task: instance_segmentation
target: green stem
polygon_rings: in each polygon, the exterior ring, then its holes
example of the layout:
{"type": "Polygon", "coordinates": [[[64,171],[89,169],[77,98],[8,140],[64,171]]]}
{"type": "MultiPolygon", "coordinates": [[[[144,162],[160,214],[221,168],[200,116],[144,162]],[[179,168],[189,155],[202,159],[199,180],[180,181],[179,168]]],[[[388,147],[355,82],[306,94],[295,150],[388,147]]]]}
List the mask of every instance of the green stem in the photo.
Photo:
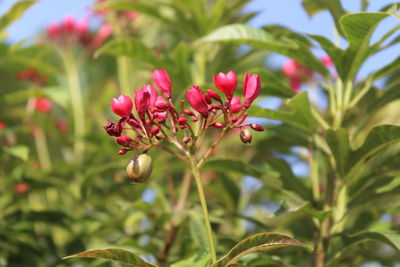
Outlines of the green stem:
{"type": "Polygon", "coordinates": [[[66,72],[71,104],[73,113],[74,129],[74,150],[79,160],[84,153],[85,147],[84,139],[86,131],[85,118],[83,100],[82,91],[79,76],[79,72],[77,64],[74,57],[72,49],[65,49],[63,55],[63,60],[66,72]]]}
{"type": "Polygon", "coordinates": [[[208,238],[211,257],[211,259],[212,263],[216,262],[216,253],[213,239],[212,234],[212,230],[209,218],[208,210],[205,198],[202,182],[200,173],[196,163],[192,157],[193,156],[189,156],[190,163],[191,169],[195,182],[197,188],[200,201],[204,217],[205,224],[208,238]]]}
{"type": "Polygon", "coordinates": [[[50,157],[48,151],[48,147],[46,137],[44,132],[42,128],[37,128],[35,131],[35,143],[39,161],[41,168],[46,171],[50,171],[51,167],[51,162],[50,157]]]}
{"type": "Polygon", "coordinates": [[[118,76],[121,94],[122,93],[126,95],[130,95],[130,81],[129,74],[130,76],[129,64],[129,60],[130,59],[125,56],[118,56],[117,59],[118,72],[118,76]]]}

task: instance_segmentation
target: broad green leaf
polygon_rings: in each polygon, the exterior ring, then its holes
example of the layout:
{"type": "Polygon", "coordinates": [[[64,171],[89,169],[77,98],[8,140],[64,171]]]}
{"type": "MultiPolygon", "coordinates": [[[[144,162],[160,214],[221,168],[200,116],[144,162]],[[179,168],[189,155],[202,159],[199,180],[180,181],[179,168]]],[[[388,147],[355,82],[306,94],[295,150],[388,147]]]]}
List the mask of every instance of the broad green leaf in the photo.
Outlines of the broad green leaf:
{"type": "Polygon", "coordinates": [[[346,252],[352,246],[363,242],[370,241],[376,241],[384,243],[394,248],[395,250],[400,251],[400,237],[398,233],[390,232],[362,232],[357,234],[349,235],[341,235],[343,243],[340,249],[332,258],[329,262],[327,266],[331,267],[336,266],[337,262],[346,252]]]}
{"type": "Polygon", "coordinates": [[[343,51],[335,45],[327,38],[323,36],[319,35],[309,35],[310,37],[319,43],[319,44],[332,60],[337,68],[341,69],[341,60],[343,53],[343,51]]]}
{"type": "Polygon", "coordinates": [[[368,112],[373,112],[383,107],[387,104],[400,98],[400,95],[399,84],[395,84],[395,85],[388,88],[384,91],[383,92],[379,91],[379,93],[382,93],[380,97],[378,98],[368,106],[368,112]]]}
{"type": "Polygon", "coordinates": [[[16,146],[9,147],[5,147],[4,150],[11,155],[12,155],[23,160],[23,161],[27,161],[28,159],[29,153],[29,149],[27,146],[21,145],[14,145],[16,146]]]}
{"type": "Polygon", "coordinates": [[[246,44],[258,48],[281,54],[292,58],[310,68],[319,72],[324,75],[330,74],[325,67],[310,51],[309,47],[301,41],[291,40],[287,39],[287,43],[277,39],[266,31],[246,25],[240,24],[233,24],[221,27],[200,39],[195,43],[200,44],[206,42],[224,42],[242,44],[246,44]]]}
{"type": "Polygon", "coordinates": [[[139,61],[153,65],[158,65],[159,63],[158,59],[155,56],[152,50],[149,48],[138,39],[132,38],[118,38],[108,42],[96,51],[95,54],[96,57],[103,54],[107,54],[117,56],[127,56],[139,61]]]}
{"type": "Polygon", "coordinates": [[[105,9],[109,8],[117,10],[133,10],[138,12],[158,19],[165,20],[165,19],[159,12],[157,5],[151,4],[150,3],[146,4],[142,2],[136,2],[129,0],[109,0],[101,3],[96,6],[96,9],[105,9]]]}
{"type": "Polygon", "coordinates": [[[349,140],[349,135],[345,129],[339,129],[335,130],[331,129],[327,129],[326,136],[327,142],[331,150],[336,162],[337,169],[340,175],[345,175],[347,169],[347,165],[350,159],[351,150],[349,140]]]}
{"type": "Polygon", "coordinates": [[[39,44],[21,48],[18,46],[11,46],[7,54],[6,60],[13,64],[17,63],[25,65],[27,67],[35,67],[40,72],[48,73],[52,73],[57,71],[57,67],[55,65],[53,56],[55,55],[54,50],[51,46],[43,44],[39,44]]]}
{"type": "Polygon", "coordinates": [[[362,64],[369,55],[369,43],[371,37],[378,24],[389,15],[387,13],[379,12],[362,12],[360,13],[355,13],[344,15],[340,20],[344,35],[349,42],[349,46],[346,50],[342,57],[340,66],[338,64],[338,71],[343,80],[352,80],[362,64]]]}
{"type": "Polygon", "coordinates": [[[156,267],[156,266],[144,260],[140,257],[134,253],[124,249],[114,248],[109,248],[107,249],[95,249],[89,250],[73,255],[65,257],[62,259],[79,258],[96,258],[108,260],[139,267],[156,267]]]}
{"type": "Polygon", "coordinates": [[[238,160],[222,159],[216,159],[208,161],[207,162],[204,166],[205,169],[209,169],[211,170],[227,172],[227,171],[239,173],[256,177],[259,177],[263,175],[263,171],[260,169],[256,167],[238,160]]]}
{"type": "Polygon", "coordinates": [[[258,117],[271,119],[278,120],[285,122],[301,129],[308,132],[312,132],[316,129],[317,124],[311,112],[310,104],[306,92],[298,94],[292,99],[288,102],[286,106],[290,111],[277,111],[269,109],[265,109],[253,104],[251,108],[250,114],[254,117],[258,117]]]}
{"type": "Polygon", "coordinates": [[[32,0],[28,1],[19,1],[12,6],[10,10],[9,10],[1,17],[0,18],[0,32],[2,31],[9,25],[20,18],[29,7],[30,7],[37,2],[35,1],[32,0]]]}
{"type": "Polygon", "coordinates": [[[247,255],[251,253],[270,252],[279,249],[290,247],[298,247],[309,248],[306,245],[288,236],[275,233],[266,232],[253,235],[241,241],[236,245],[223,257],[210,266],[215,267],[223,267],[231,265],[236,263],[242,258],[247,255]]]}
{"type": "Polygon", "coordinates": [[[360,173],[362,166],[370,161],[379,152],[388,146],[396,143],[400,141],[400,126],[392,125],[382,125],[374,128],[369,132],[362,146],[355,150],[351,149],[347,133],[344,129],[334,130],[328,130],[327,135],[328,143],[335,158],[339,173],[346,179],[350,179],[360,173]]]}
{"type": "Polygon", "coordinates": [[[194,267],[192,266],[201,267],[208,267],[209,265],[210,260],[210,256],[208,252],[199,252],[187,259],[182,260],[171,265],[171,267],[194,267]]]}
{"type": "Polygon", "coordinates": [[[203,218],[201,214],[195,211],[194,211],[190,213],[190,225],[189,223],[190,228],[190,232],[193,240],[197,247],[203,248],[207,248],[208,246],[207,232],[205,227],[204,224],[203,218]]]}

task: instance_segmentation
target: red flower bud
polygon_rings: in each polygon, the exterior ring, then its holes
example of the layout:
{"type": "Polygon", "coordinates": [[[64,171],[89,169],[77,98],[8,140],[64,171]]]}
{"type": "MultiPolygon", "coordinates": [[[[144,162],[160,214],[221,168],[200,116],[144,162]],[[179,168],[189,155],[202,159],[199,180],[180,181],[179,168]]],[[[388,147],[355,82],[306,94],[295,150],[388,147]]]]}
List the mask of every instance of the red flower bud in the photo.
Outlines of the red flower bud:
{"type": "Polygon", "coordinates": [[[157,134],[160,130],[160,128],[156,126],[152,128],[151,131],[151,132],[153,136],[157,134]]]}
{"type": "Polygon", "coordinates": [[[241,98],[239,97],[233,97],[230,103],[230,112],[235,114],[241,111],[243,107],[240,102],[241,102],[241,98]]]}
{"type": "Polygon", "coordinates": [[[57,39],[60,35],[61,30],[60,29],[59,25],[55,23],[50,23],[47,27],[47,34],[50,39],[57,39]]]}
{"type": "Polygon", "coordinates": [[[52,103],[49,99],[41,97],[39,97],[34,99],[35,103],[34,108],[35,106],[35,110],[44,113],[49,113],[52,109],[52,103]]]}
{"type": "Polygon", "coordinates": [[[203,96],[207,104],[211,104],[212,102],[212,101],[211,97],[207,94],[203,94],[203,96]]]}
{"type": "Polygon", "coordinates": [[[164,95],[166,98],[170,99],[171,97],[171,83],[170,78],[168,74],[165,69],[160,69],[162,70],[154,70],[152,74],[152,79],[153,81],[164,95]]]}
{"type": "Polygon", "coordinates": [[[187,124],[187,120],[184,116],[180,116],[178,119],[178,123],[181,125],[183,125],[187,124]]]}
{"type": "Polygon", "coordinates": [[[209,89],[207,89],[207,94],[212,98],[218,101],[221,101],[221,99],[219,95],[213,90],[209,89]]]}
{"type": "Polygon", "coordinates": [[[25,183],[16,183],[14,186],[14,188],[15,192],[22,195],[23,194],[27,193],[27,192],[29,189],[28,185],[25,183]]]}
{"type": "Polygon", "coordinates": [[[216,122],[212,124],[213,127],[218,128],[223,128],[224,126],[224,124],[220,122],[216,122]]]}
{"type": "Polygon", "coordinates": [[[116,138],[118,144],[122,146],[129,147],[130,143],[133,140],[128,136],[119,136],[118,138],[117,136],[117,140],[116,138]]]}
{"type": "Polygon", "coordinates": [[[119,155],[123,155],[127,153],[129,150],[127,149],[120,149],[118,152],[119,155]]]}
{"type": "Polygon", "coordinates": [[[244,80],[243,90],[244,96],[244,108],[248,108],[254,100],[254,99],[258,97],[259,93],[260,93],[261,83],[259,75],[255,74],[249,75],[251,74],[246,74],[244,80]]]}
{"type": "Polygon", "coordinates": [[[193,111],[189,110],[190,109],[186,109],[185,108],[184,113],[189,116],[193,116],[194,115],[193,111]]]}
{"type": "Polygon", "coordinates": [[[117,98],[119,99],[113,98],[111,103],[112,109],[113,112],[118,115],[122,117],[129,117],[131,113],[133,106],[132,100],[129,96],[123,95],[121,95],[117,98]]]}
{"type": "Polygon", "coordinates": [[[63,22],[62,27],[63,25],[63,31],[64,29],[65,33],[69,33],[69,34],[74,32],[76,28],[76,22],[74,17],[70,15],[68,15],[64,18],[63,22]]]}
{"type": "Polygon", "coordinates": [[[163,97],[159,96],[158,96],[156,101],[155,103],[155,107],[160,111],[164,111],[168,109],[169,108],[169,104],[163,97]]]}
{"type": "Polygon", "coordinates": [[[258,132],[264,131],[264,129],[261,125],[257,124],[254,124],[254,123],[250,125],[252,129],[256,130],[254,131],[260,131],[258,132]]]}
{"type": "Polygon", "coordinates": [[[6,123],[5,122],[0,120],[0,130],[4,129],[6,127],[6,123]]]}
{"type": "Polygon", "coordinates": [[[201,91],[200,87],[196,86],[192,86],[192,88],[186,92],[186,97],[190,105],[204,117],[208,117],[208,105],[201,91]]]}
{"type": "Polygon", "coordinates": [[[237,122],[239,118],[235,116],[231,116],[230,119],[231,122],[233,123],[237,122]]]}
{"type": "Polygon", "coordinates": [[[236,74],[232,71],[230,71],[226,74],[220,72],[217,76],[213,76],[213,80],[215,85],[221,92],[225,94],[229,101],[231,99],[237,87],[237,79],[236,74]]]}

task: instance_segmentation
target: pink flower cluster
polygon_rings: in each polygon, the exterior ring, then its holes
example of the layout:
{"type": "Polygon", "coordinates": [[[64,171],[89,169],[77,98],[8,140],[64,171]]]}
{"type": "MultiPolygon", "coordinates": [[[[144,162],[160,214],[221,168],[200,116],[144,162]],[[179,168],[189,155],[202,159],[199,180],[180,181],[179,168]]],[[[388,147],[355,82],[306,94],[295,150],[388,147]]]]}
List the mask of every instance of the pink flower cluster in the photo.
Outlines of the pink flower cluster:
{"type": "Polygon", "coordinates": [[[46,85],[47,81],[47,76],[39,73],[34,67],[29,67],[28,69],[19,71],[16,74],[16,78],[19,80],[23,80],[30,81],[40,86],[42,86],[46,85]]]}
{"type": "MultiPolygon", "coordinates": [[[[289,79],[291,88],[295,92],[299,92],[302,84],[308,82],[312,79],[313,79],[314,73],[311,69],[292,59],[287,59],[289,60],[285,61],[282,67],[282,71],[285,76],[289,79]]],[[[331,68],[333,67],[333,63],[330,57],[328,56],[323,56],[320,60],[326,67],[331,68]]]]}
{"type": "Polygon", "coordinates": [[[192,109],[185,109],[185,101],[182,100],[179,111],[175,106],[171,98],[172,85],[168,73],[163,69],[153,71],[152,79],[162,95],[159,95],[157,91],[151,84],[147,84],[134,92],[134,99],[126,95],[121,95],[117,98],[112,99],[111,106],[114,113],[122,118],[115,124],[110,121],[104,127],[109,136],[115,136],[118,144],[126,148],[119,150],[119,154],[124,154],[131,150],[146,150],[157,144],[163,139],[169,140],[171,135],[176,137],[178,132],[182,132],[182,145],[188,145],[209,127],[229,129],[249,127],[257,131],[264,131],[261,125],[244,122],[248,115],[247,110],[259,94],[261,85],[259,76],[255,74],[245,74],[243,86],[243,98],[233,96],[237,88],[237,76],[232,70],[226,74],[220,73],[214,77],[214,85],[226,96],[226,101],[215,91],[209,88],[204,94],[199,86],[193,85],[186,93],[186,99],[192,109]],[[199,130],[197,134],[193,130],[193,123],[199,123],[199,130]],[[133,130],[134,134],[128,134],[128,130],[133,130]],[[137,114],[131,114],[134,107],[137,114]]]}
{"type": "Polygon", "coordinates": [[[88,21],[89,20],[85,19],[78,21],[72,16],[66,16],[62,22],[58,23],[51,23],[47,28],[47,35],[49,39],[58,44],[64,46],[69,46],[77,44],[93,49],[94,49],[102,45],[106,39],[110,36],[112,32],[112,27],[108,24],[103,24],[97,32],[95,33],[90,32],[89,29],[88,21]]]}

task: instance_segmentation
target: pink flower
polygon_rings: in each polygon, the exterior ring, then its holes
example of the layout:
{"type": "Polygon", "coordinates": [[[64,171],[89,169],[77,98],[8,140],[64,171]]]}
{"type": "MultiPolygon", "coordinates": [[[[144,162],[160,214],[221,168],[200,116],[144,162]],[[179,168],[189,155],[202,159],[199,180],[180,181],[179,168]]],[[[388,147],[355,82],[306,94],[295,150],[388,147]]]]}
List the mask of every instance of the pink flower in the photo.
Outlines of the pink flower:
{"type": "Polygon", "coordinates": [[[309,81],[312,77],[313,75],[313,71],[309,68],[292,59],[289,59],[283,64],[282,71],[285,76],[289,78],[291,85],[292,90],[296,92],[298,92],[300,88],[301,84],[301,83],[309,81]]]}
{"type": "Polygon", "coordinates": [[[243,105],[241,105],[241,98],[239,97],[233,97],[230,103],[230,112],[234,114],[235,114],[241,111],[243,107],[243,105]]]}
{"type": "Polygon", "coordinates": [[[144,120],[146,112],[149,107],[150,97],[150,93],[145,89],[143,88],[136,91],[134,96],[135,106],[137,112],[141,120],[144,120]]]}
{"type": "Polygon", "coordinates": [[[327,67],[332,67],[334,65],[332,59],[327,55],[323,56],[320,59],[323,64],[327,67]]]}
{"type": "Polygon", "coordinates": [[[128,96],[125,95],[121,95],[117,98],[119,99],[113,98],[111,104],[113,112],[118,115],[122,117],[129,117],[131,113],[133,106],[132,99],[128,96]]]}
{"type": "Polygon", "coordinates": [[[96,48],[102,45],[107,38],[112,34],[112,27],[108,24],[103,24],[100,28],[97,33],[93,38],[90,45],[95,48],[96,48]]]}
{"type": "Polygon", "coordinates": [[[47,27],[47,34],[50,39],[56,39],[60,36],[61,30],[58,24],[56,23],[50,23],[47,27]]]}
{"type": "Polygon", "coordinates": [[[171,83],[170,78],[168,74],[165,69],[160,69],[162,70],[154,70],[152,74],[152,79],[153,81],[164,95],[167,99],[170,99],[171,97],[171,83]]]}
{"type": "Polygon", "coordinates": [[[77,24],[77,23],[74,17],[70,15],[68,15],[64,17],[63,24],[62,24],[64,32],[67,33],[72,33],[76,30],[77,24]]]}
{"type": "Polygon", "coordinates": [[[186,92],[186,97],[190,105],[204,117],[208,117],[208,105],[206,101],[200,88],[201,87],[196,86],[192,86],[192,88],[186,92]]]}
{"type": "Polygon", "coordinates": [[[221,92],[225,94],[229,101],[231,99],[237,87],[237,79],[236,74],[232,71],[230,71],[226,74],[220,72],[217,76],[213,76],[213,80],[215,85],[221,92]]]}
{"type": "Polygon", "coordinates": [[[49,99],[41,97],[39,97],[34,99],[34,106],[35,110],[44,113],[49,113],[52,109],[52,103],[49,99]]]}
{"type": "Polygon", "coordinates": [[[61,132],[67,132],[68,128],[68,125],[67,120],[63,119],[57,119],[56,121],[56,125],[57,129],[61,132]]]}
{"type": "Polygon", "coordinates": [[[249,75],[251,74],[246,74],[244,80],[243,88],[244,98],[244,107],[247,108],[251,105],[255,98],[257,98],[260,92],[261,84],[260,78],[259,75],[255,74],[249,75]]]}
{"type": "Polygon", "coordinates": [[[144,84],[143,90],[146,90],[149,94],[149,107],[151,111],[153,111],[158,97],[158,93],[157,92],[152,85],[148,84],[146,84],[145,86],[144,84]]]}

